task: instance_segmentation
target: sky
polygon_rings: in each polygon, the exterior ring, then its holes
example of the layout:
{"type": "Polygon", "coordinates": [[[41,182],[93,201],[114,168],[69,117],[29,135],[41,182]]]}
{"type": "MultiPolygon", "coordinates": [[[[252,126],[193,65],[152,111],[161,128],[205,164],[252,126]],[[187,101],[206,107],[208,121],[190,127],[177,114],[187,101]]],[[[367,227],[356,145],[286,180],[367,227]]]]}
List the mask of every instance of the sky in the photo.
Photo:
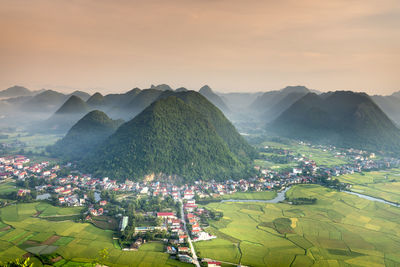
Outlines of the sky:
{"type": "Polygon", "coordinates": [[[289,85],[302,85],[323,91],[338,90],[363,91],[372,94],[389,94],[400,89],[400,0],[157,0],[0,0],[0,90],[18,84],[34,90],[45,88],[68,92],[78,89],[90,92],[123,92],[135,87],[148,88],[152,84],[166,83],[175,88],[183,86],[189,89],[197,90],[206,83],[219,92],[243,92],[276,90],[289,85]]]}

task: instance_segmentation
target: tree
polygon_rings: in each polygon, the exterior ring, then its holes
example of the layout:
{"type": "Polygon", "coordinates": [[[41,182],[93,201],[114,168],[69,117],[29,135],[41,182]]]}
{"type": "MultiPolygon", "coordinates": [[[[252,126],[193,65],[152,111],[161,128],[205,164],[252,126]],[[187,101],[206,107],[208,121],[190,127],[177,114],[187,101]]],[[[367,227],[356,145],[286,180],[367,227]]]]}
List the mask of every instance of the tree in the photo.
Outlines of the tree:
{"type": "Polygon", "coordinates": [[[4,263],[0,262],[0,266],[5,267],[32,267],[33,265],[33,263],[30,263],[30,259],[29,257],[25,259],[17,259],[4,263]]]}
{"type": "Polygon", "coordinates": [[[101,250],[98,252],[99,256],[95,259],[94,266],[98,265],[98,263],[104,263],[108,260],[109,256],[109,252],[107,248],[103,248],[105,249],[101,250]]]}

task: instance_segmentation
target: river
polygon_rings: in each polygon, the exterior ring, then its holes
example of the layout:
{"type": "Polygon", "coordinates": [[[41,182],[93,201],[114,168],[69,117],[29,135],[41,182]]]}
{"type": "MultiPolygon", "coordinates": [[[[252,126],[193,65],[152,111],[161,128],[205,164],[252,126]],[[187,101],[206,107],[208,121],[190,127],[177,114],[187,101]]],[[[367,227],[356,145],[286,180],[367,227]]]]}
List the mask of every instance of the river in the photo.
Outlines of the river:
{"type": "Polygon", "coordinates": [[[341,192],[345,192],[349,194],[356,195],[361,198],[367,199],[367,200],[379,202],[383,203],[397,207],[400,207],[400,204],[395,203],[391,202],[378,198],[373,197],[350,191],[343,191],[341,192]]]}
{"type": "MultiPolygon", "coordinates": [[[[285,189],[277,193],[277,196],[273,199],[269,200],[265,200],[247,199],[243,200],[235,199],[221,200],[221,202],[251,202],[272,203],[278,203],[284,201],[286,192],[292,187],[290,186],[285,189]]],[[[354,192],[350,191],[341,191],[343,192],[357,196],[368,200],[373,201],[384,203],[392,206],[399,207],[400,207],[400,204],[395,203],[391,202],[385,200],[354,192]]]]}

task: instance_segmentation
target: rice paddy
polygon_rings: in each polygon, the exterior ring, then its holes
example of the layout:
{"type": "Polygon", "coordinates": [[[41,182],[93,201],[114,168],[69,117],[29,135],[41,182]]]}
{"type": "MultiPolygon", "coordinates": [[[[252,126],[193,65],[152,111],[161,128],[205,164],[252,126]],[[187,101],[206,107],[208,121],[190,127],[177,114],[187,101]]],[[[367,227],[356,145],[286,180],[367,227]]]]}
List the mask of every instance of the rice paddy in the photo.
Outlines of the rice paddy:
{"type": "Polygon", "coordinates": [[[210,203],[205,207],[224,212],[224,217],[219,221],[211,221],[207,230],[219,238],[210,241],[196,242],[195,246],[201,257],[205,257],[234,263],[252,266],[400,266],[400,209],[386,204],[369,201],[347,193],[334,191],[317,185],[299,185],[291,188],[286,194],[290,197],[301,197],[318,198],[317,203],[313,205],[291,205],[283,203],[276,204],[227,202],[221,203],[210,203]]]}
{"type": "Polygon", "coordinates": [[[383,199],[391,202],[400,203],[400,169],[392,169],[388,170],[358,173],[339,176],[338,179],[342,182],[348,183],[352,185],[351,191],[383,199]]]}
{"type": "MultiPolygon", "coordinates": [[[[71,221],[49,221],[40,217],[36,217],[38,212],[47,216],[67,215],[79,212],[79,208],[58,208],[46,203],[35,202],[33,203],[12,205],[0,209],[1,226],[11,226],[9,227],[2,227],[0,233],[0,261],[4,262],[10,260],[23,257],[29,252],[36,255],[55,253],[62,256],[62,260],[53,264],[56,266],[89,266],[99,258],[99,252],[105,248],[109,251],[109,257],[101,263],[112,266],[187,266],[175,260],[169,259],[169,255],[162,252],[163,245],[160,243],[150,243],[146,245],[138,251],[124,251],[114,247],[112,236],[114,232],[109,230],[103,230],[88,223],[78,223],[71,221]]],[[[40,266],[40,262],[35,259],[35,266],[40,266]]]]}

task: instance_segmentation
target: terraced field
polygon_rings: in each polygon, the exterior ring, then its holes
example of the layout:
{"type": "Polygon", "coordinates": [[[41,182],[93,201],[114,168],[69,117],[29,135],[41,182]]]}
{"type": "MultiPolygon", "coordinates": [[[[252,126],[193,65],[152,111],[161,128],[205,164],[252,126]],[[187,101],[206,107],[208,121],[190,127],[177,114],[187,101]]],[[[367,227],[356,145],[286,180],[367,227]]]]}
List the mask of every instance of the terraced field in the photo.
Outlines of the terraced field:
{"type": "MultiPolygon", "coordinates": [[[[21,257],[29,252],[37,255],[42,254],[56,253],[62,256],[62,260],[54,264],[56,266],[90,266],[95,259],[99,257],[99,253],[102,249],[107,248],[109,252],[109,257],[104,263],[111,266],[187,266],[175,260],[170,260],[168,254],[162,252],[162,244],[156,243],[149,243],[138,251],[123,251],[114,247],[112,237],[113,231],[100,229],[88,223],[77,223],[70,221],[50,221],[37,217],[38,211],[47,216],[69,215],[80,211],[76,208],[60,208],[52,206],[46,203],[39,203],[34,203],[13,205],[0,209],[0,261],[6,261],[21,257]]],[[[40,266],[40,263],[36,259],[35,266],[40,266]]]]}
{"type": "Polygon", "coordinates": [[[391,202],[400,203],[400,169],[390,169],[381,171],[367,172],[344,175],[337,177],[340,181],[352,184],[351,191],[383,199],[391,202]]]}
{"type": "Polygon", "coordinates": [[[255,266],[400,266],[400,209],[392,206],[376,202],[369,201],[347,193],[334,191],[317,185],[299,185],[291,188],[286,194],[290,197],[301,197],[318,198],[316,205],[302,205],[251,203],[210,203],[206,207],[224,212],[224,217],[219,221],[212,221],[208,231],[218,236],[217,239],[195,243],[196,248],[200,256],[234,263],[255,266]]]}

